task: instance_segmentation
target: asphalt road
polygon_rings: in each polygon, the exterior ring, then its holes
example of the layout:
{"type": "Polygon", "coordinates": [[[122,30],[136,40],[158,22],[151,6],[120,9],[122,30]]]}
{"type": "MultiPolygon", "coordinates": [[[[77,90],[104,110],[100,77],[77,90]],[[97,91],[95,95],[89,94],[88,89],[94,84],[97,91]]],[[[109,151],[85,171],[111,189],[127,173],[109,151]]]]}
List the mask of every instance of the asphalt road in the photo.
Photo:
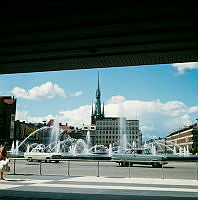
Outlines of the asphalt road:
{"type": "MultiPolygon", "coordinates": [[[[198,176],[198,167],[195,162],[170,162],[162,168],[154,168],[149,165],[133,165],[129,170],[129,167],[120,167],[117,163],[108,161],[102,162],[95,161],[91,162],[87,161],[86,162],[80,161],[62,161],[58,163],[49,163],[29,162],[25,160],[17,160],[15,164],[15,173],[19,175],[38,175],[42,174],[43,175],[72,176],[93,176],[116,177],[123,177],[146,178],[154,178],[177,179],[182,179],[197,180],[198,176]]],[[[14,174],[14,162],[12,159],[10,162],[11,170],[8,174],[14,174]]]]}

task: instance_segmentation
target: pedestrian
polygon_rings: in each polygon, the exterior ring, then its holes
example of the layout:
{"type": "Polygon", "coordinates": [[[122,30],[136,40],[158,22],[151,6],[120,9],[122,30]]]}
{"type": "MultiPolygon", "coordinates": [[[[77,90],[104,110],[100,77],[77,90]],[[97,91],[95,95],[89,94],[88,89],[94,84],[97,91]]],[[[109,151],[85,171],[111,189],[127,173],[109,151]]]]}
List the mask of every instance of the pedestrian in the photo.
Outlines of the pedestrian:
{"type": "MultiPolygon", "coordinates": [[[[3,146],[0,147],[0,161],[5,160],[8,158],[7,155],[7,150],[8,144],[6,141],[3,145],[3,146]]],[[[3,171],[0,171],[0,180],[5,180],[3,176],[3,171]]]]}

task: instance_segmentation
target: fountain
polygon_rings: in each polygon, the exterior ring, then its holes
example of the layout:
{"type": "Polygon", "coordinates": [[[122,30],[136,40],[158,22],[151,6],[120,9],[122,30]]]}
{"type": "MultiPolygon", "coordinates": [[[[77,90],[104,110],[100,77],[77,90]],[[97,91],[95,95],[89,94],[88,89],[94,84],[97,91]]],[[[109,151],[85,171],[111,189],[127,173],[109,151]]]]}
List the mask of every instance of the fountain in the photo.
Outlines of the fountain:
{"type": "Polygon", "coordinates": [[[189,156],[189,148],[187,144],[187,146],[186,155],[189,156]]]}
{"type": "Polygon", "coordinates": [[[30,151],[30,145],[28,144],[26,152],[29,153],[30,151]]]}
{"type": "Polygon", "coordinates": [[[57,146],[59,139],[60,133],[59,122],[58,120],[54,120],[54,121],[50,134],[50,144],[51,144],[53,143],[56,148],[55,147],[55,152],[56,152],[58,153],[60,149],[58,145],[57,146]]]}
{"type": "Polygon", "coordinates": [[[48,129],[48,127],[43,127],[39,129],[38,129],[33,132],[27,137],[17,146],[16,147],[17,150],[19,150],[19,149],[30,137],[36,133],[45,129],[48,129]]]}
{"type": "Polygon", "coordinates": [[[90,131],[87,131],[86,142],[88,148],[90,148],[91,144],[90,131]]]}
{"type": "Polygon", "coordinates": [[[177,154],[176,147],[174,145],[173,154],[176,155],[177,154]]]}
{"type": "MultiPolygon", "coordinates": [[[[96,158],[102,156],[110,158],[114,152],[113,149],[112,144],[109,145],[109,148],[103,145],[98,145],[92,146],[91,143],[90,131],[87,131],[85,140],[81,139],[77,139],[71,138],[68,134],[68,137],[64,136],[64,139],[60,140],[63,137],[60,137],[61,131],[59,127],[59,120],[54,120],[53,126],[49,127],[43,127],[33,132],[21,142],[16,141],[16,145],[12,144],[11,153],[14,154],[18,154],[22,149],[24,153],[25,152],[31,152],[33,149],[42,147],[44,150],[44,152],[48,152],[61,153],[64,158],[78,157],[82,158],[87,157],[96,158]],[[30,143],[36,138],[31,138],[34,134],[38,134],[37,139],[39,143],[30,143]]],[[[120,140],[118,148],[120,153],[126,151],[127,148],[136,148],[136,144],[137,143],[133,142],[133,146],[127,142],[126,125],[126,118],[120,118],[120,140]]]]}
{"type": "Polygon", "coordinates": [[[112,150],[112,144],[110,142],[109,149],[109,157],[111,157],[113,153],[112,150]]]}
{"type": "Polygon", "coordinates": [[[179,145],[174,143],[170,141],[167,141],[163,139],[159,140],[153,140],[144,144],[144,147],[149,148],[150,148],[154,155],[154,152],[157,153],[173,155],[177,156],[178,154],[181,157],[185,156],[189,156],[190,155],[189,150],[189,149],[188,145],[183,147],[179,146],[179,145]],[[155,146],[155,151],[154,149],[155,146]]]}
{"type": "Polygon", "coordinates": [[[126,131],[126,119],[124,118],[120,118],[120,141],[118,149],[118,153],[122,153],[126,151],[127,147],[127,142],[128,144],[127,140],[126,131]]]}
{"type": "Polygon", "coordinates": [[[15,152],[15,150],[14,141],[13,141],[11,149],[11,153],[14,154],[15,152]]]}

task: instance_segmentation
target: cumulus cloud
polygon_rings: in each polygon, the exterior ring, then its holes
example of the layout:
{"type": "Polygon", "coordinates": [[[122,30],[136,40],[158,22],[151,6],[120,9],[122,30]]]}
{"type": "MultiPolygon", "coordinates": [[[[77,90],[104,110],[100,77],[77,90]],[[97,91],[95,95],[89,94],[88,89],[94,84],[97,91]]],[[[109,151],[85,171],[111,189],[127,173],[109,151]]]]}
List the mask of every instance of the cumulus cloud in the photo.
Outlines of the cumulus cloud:
{"type": "Polygon", "coordinates": [[[176,63],[171,65],[176,68],[178,70],[178,74],[184,74],[186,70],[198,69],[198,62],[188,62],[184,63],[176,63]]]}
{"type": "Polygon", "coordinates": [[[159,138],[155,135],[143,135],[142,138],[147,140],[151,139],[155,139],[159,138]]]}
{"type": "Polygon", "coordinates": [[[59,95],[63,97],[66,97],[66,95],[63,89],[59,87],[59,85],[58,84],[54,84],[51,82],[47,82],[39,86],[33,87],[32,89],[28,90],[26,90],[22,88],[16,87],[11,91],[13,95],[17,97],[17,98],[21,98],[30,100],[47,99],[45,98],[49,99],[53,98],[57,95],[59,95]]]}
{"type": "Polygon", "coordinates": [[[29,121],[27,120],[29,112],[26,110],[18,110],[17,108],[16,113],[16,119],[18,120],[25,121],[29,121]]]}
{"type": "Polygon", "coordinates": [[[42,116],[32,117],[29,112],[30,111],[24,110],[25,111],[17,110],[16,111],[16,120],[24,121],[29,122],[36,123],[40,123],[44,121],[50,121],[48,120],[53,119],[57,116],[50,115],[42,116]]]}
{"type": "Polygon", "coordinates": [[[82,91],[79,91],[75,92],[75,93],[70,96],[73,96],[78,97],[82,95],[83,92],[82,91]]]}
{"type": "Polygon", "coordinates": [[[194,113],[198,113],[198,106],[189,107],[182,102],[178,101],[168,101],[164,103],[159,100],[148,101],[132,100],[125,100],[124,102],[117,104],[110,103],[105,106],[105,111],[106,115],[111,116],[119,117],[120,116],[124,116],[129,119],[136,119],[136,116],[140,120],[140,124],[143,131],[147,133],[152,132],[156,132],[157,135],[163,134],[167,134],[174,129],[181,127],[185,124],[190,123],[190,114],[194,113]]]}
{"type": "Polygon", "coordinates": [[[109,104],[116,104],[123,103],[125,101],[125,97],[121,96],[113,96],[106,102],[109,104]]]}
{"type": "Polygon", "coordinates": [[[17,110],[16,115],[16,119],[22,121],[37,123],[44,121],[48,121],[51,119],[58,119],[58,121],[64,124],[67,123],[72,126],[78,127],[82,127],[84,123],[85,125],[90,124],[91,106],[92,105],[85,105],[73,110],[59,111],[57,115],[53,115],[39,116],[38,117],[34,116],[34,117],[30,115],[29,111],[23,111],[17,110]]]}
{"type": "Polygon", "coordinates": [[[140,128],[142,132],[146,131],[150,131],[154,130],[154,125],[148,126],[150,125],[142,125],[140,128]]]}
{"type": "MultiPolygon", "coordinates": [[[[116,96],[110,98],[105,106],[105,117],[125,117],[128,119],[140,119],[140,127],[144,137],[151,136],[162,137],[168,135],[172,131],[190,123],[192,114],[198,114],[198,106],[194,106],[190,107],[179,101],[173,101],[161,102],[158,98],[158,100],[149,101],[133,100],[128,100],[120,96],[116,97],[116,96]],[[117,99],[117,100],[121,99],[123,101],[112,101],[117,99]]],[[[29,121],[36,122],[41,122],[44,120],[49,120],[52,118],[58,117],[61,123],[67,123],[70,125],[80,127],[84,124],[90,124],[91,109],[91,105],[85,105],[78,108],[71,110],[67,110],[59,111],[57,116],[48,115],[41,117],[30,117],[27,112],[16,112],[20,114],[20,118],[22,121],[22,116],[26,117],[29,121]]]]}
{"type": "Polygon", "coordinates": [[[83,106],[82,106],[78,108],[73,110],[59,111],[59,115],[60,115],[63,121],[63,119],[73,126],[83,127],[81,126],[84,124],[90,124],[91,122],[90,115],[91,117],[91,105],[85,105],[83,106]]]}

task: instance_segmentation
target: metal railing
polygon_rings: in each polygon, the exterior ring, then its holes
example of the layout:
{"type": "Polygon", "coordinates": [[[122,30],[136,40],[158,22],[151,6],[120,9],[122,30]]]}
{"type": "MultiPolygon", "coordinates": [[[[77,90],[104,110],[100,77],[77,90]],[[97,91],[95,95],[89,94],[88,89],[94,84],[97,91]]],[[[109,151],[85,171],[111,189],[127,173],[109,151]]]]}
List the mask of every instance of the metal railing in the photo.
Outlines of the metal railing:
{"type": "MultiPolygon", "coordinates": [[[[76,159],[53,159],[53,161],[61,162],[62,163],[65,170],[65,175],[70,177],[71,173],[70,174],[72,167],[71,168],[71,163],[78,162],[82,162],[86,163],[90,162],[92,163],[96,163],[95,175],[98,177],[100,177],[101,169],[101,163],[107,163],[114,162],[116,161],[104,160],[94,160],[76,159]]],[[[28,159],[22,158],[10,158],[10,160],[12,163],[12,168],[11,173],[13,170],[13,175],[17,175],[17,168],[16,170],[17,162],[19,161],[23,161],[28,159]]],[[[35,165],[39,165],[39,169],[36,167],[38,171],[37,171],[40,176],[45,175],[43,171],[44,171],[44,166],[46,163],[41,161],[35,165]]],[[[153,162],[157,162],[161,164],[161,166],[160,175],[161,179],[165,179],[165,170],[163,163],[165,161],[151,161],[153,162]]],[[[131,164],[136,161],[130,162],[129,160],[128,165],[128,167],[122,167],[124,168],[122,169],[126,169],[128,168],[128,176],[126,177],[132,178],[133,176],[133,171],[131,165],[131,164]]],[[[198,182],[198,162],[196,161],[188,161],[188,163],[195,163],[196,175],[196,179],[198,182]]],[[[182,161],[173,161],[176,162],[178,163],[182,161]]],[[[142,161],[143,162],[145,163],[147,161],[142,161]]],[[[172,161],[170,161],[169,163],[174,162],[172,161]]],[[[137,162],[141,163],[142,162],[140,161],[137,162]]],[[[47,161],[51,161],[50,159],[47,161]]],[[[149,160],[148,162],[150,163],[149,160]]],[[[54,167],[56,167],[55,165],[54,167]]],[[[53,168],[53,165],[52,166],[53,168]]]]}

